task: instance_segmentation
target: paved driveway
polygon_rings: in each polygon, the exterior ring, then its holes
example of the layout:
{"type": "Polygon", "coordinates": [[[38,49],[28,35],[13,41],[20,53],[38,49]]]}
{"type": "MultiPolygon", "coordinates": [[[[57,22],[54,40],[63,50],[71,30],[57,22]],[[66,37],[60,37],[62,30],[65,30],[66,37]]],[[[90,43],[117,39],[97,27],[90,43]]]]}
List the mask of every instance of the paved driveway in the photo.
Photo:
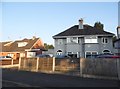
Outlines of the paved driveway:
{"type": "Polygon", "coordinates": [[[118,80],[114,80],[100,79],[96,79],[84,78],[72,76],[65,75],[55,74],[48,74],[42,73],[32,72],[22,71],[7,69],[3,69],[2,72],[2,78],[4,81],[8,81],[11,82],[25,86],[28,85],[26,86],[30,86],[34,87],[34,86],[38,87],[36,86],[41,87],[118,87],[118,80]]]}

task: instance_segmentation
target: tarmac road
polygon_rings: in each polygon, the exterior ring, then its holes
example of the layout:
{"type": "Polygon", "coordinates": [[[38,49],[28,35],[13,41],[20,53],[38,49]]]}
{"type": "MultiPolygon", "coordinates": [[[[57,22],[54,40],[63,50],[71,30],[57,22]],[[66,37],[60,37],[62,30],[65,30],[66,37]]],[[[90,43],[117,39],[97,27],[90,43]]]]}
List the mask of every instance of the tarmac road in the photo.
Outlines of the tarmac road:
{"type": "MultiPolygon", "coordinates": [[[[23,87],[26,86],[31,87],[29,86],[36,87],[47,87],[45,88],[50,87],[119,87],[118,80],[101,79],[83,78],[75,76],[62,75],[58,74],[48,74],[36,72],[21,71],[17,70],[7,69],[2,69],[2,80],[5,81],[13,82],[14,83],[19,84],[23,87]]],[[[7,87],[5,86],[3,85],[3,87],[7,87]]]]}

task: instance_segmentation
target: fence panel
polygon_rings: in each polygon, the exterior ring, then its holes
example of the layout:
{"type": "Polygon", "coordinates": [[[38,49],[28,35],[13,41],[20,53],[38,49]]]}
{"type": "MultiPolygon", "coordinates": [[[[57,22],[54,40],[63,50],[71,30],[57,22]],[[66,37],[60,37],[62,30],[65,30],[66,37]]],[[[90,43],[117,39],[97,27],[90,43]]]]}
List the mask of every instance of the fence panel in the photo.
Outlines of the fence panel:
{"type": "Polygon", "coordinates": [[[52,71],[53,65],[53,58],[40,58],[39,61],[38,67],[38,71],[52,71]]]}
{"type": "Polygon", "coordinates": [[[25,59],[26,58],[21,58],[20,69],[23,70],[36,71],[52,71],[53,69],[53,58],[39,58],[37,59],[38,58],[33,58],[29,59],[31,58],[25,59]]]}
{"type": "Polygon", "coordinates": [[[56,59],[55,62],[55,71],[68,74],[72,74],[73,76],[73,73],[77,75],[78,74],[80,69],[78,68],[80,68],[79,65],[79,59],[56,59]]]}
{"type": "Polygon", "coordinates": [[[102,58],[98,59],[87,59],[81,58],[83,59],[79,59],[82,60],[82,74],[98,75],[102,76],[106,76],[117,77],[117,59],[100,59],[102,58]]]}

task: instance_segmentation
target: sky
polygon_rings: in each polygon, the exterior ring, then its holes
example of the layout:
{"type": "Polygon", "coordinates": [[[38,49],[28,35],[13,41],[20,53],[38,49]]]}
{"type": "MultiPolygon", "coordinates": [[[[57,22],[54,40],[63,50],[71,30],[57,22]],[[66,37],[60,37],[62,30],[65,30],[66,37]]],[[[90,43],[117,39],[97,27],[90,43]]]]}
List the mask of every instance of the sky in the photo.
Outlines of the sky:
{"type": "Polygon", "coordinates": [[[88,24],[92,26],[93,26],[95,22],[100,21],[103,25],[104,23],[104,30],[107,31],[111,32],[116,34],[116,28],[118,25],[118,2],[1,2],[0,5],[0,18],[2,19],[0,26],[1,31],[0,36],[0,41],[19,40],[17,39],[32,38],[33,36],[40,37],[43,41],[44,43],[53,44],[54,46],[54,41],[52,37],[53,36],[71,27],[71,26],[78,25],[78,20],[81,18],[83,18],[84,22],[84,24],[88,24]]]}

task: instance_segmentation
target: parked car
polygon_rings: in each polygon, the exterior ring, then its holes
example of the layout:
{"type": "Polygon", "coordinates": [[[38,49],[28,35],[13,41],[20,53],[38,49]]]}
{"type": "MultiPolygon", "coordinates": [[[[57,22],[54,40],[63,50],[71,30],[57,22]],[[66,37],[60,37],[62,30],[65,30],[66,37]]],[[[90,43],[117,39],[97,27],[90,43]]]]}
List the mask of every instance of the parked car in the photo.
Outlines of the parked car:
{"type": "Polygon", "coordinates": [[[0,60],[11,60],[13,58],[10,56],[0,56],[0,60]]]}
{"type": "Polygon", "coordinates": [[[35,57],[45,58],[50,57],[50,55],[44,54],[40,54],[35,57]]]}
{"type": "Polygon", "coordinates": [[[58,55],[54,58],[72,58],[70,56],[66,55],[58,55]]]}
{"type": "Polygon", "coordinates": [[[120,56],[119,55],[111,54],[100,54],[96,57],[99,58],[120,58],[120,56]]]}

